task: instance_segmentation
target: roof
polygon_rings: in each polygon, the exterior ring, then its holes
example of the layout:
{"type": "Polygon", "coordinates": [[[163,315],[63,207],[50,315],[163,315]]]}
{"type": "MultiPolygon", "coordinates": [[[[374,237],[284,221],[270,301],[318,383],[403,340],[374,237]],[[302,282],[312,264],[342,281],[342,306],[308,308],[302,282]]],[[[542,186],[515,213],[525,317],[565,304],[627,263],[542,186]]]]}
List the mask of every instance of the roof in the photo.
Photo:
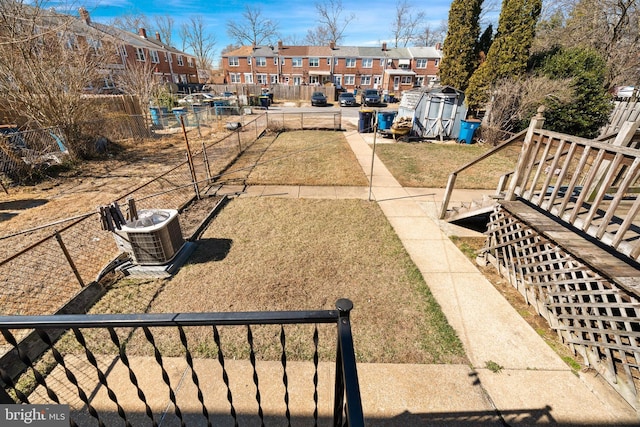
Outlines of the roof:
{"type": "Polygon", "coordinates": [[[432,47],[389,48],[385,51],[382,50],[382,46],[336,46],[332,48],[329,46],[312,46],[306,45],[296,46],[284,45],[280,44],[275,46],[244,46],[226,53],[221,57],[275,56],[298,57],[351,57],[378,58],[385,57],[395,59],[428,58],[433,58],[438,59],[442,58],[442,51],[432,47]]]}

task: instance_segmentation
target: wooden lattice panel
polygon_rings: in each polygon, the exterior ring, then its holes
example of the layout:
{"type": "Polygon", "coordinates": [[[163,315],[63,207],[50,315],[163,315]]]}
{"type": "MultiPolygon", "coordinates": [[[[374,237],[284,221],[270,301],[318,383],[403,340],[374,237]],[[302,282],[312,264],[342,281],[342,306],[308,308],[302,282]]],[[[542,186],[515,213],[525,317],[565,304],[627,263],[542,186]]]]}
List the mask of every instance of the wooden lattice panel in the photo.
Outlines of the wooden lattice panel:
{"type": "Polygon", "coordinates": [[[625,399],[636,409],[640,408],[638,393],[640,381],[640,298],[634,293],[622,288],[597,272],[591,267],[537,231],[501,206],[497,206],[489,219],[487,244],[484,251],[485,259],[494,265],[524,297],[527,303],[535,307],[573,352],[582,356],[585,364],[598,370],[625,399]]]}

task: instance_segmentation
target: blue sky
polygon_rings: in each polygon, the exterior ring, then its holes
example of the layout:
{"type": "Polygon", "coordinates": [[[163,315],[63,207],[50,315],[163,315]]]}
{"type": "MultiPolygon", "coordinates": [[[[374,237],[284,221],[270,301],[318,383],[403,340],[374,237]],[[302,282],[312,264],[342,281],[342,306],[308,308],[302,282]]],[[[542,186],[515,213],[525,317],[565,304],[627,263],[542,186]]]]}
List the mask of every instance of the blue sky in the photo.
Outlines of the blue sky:
{"type": "MultiPolygon", "coordinates": [[[[93,20],[106,23],[118,16],[141,13],[147,16],[152,24],[154,15],[171,15],[175,21],[173,43],[176,47],[181,48],[178,38],[179,24],[193,15],[202,15],[210,31],[216,38],[216,56],[226,46],[232,42],[226,34],[226,23],[231,20],[241,19],[246,4],[260,8],[264,17],[278,22],[282,38],[294,35],[301,41],[309,30],[317,25],[316,1],[292,0],[266,0],[258,2],[231,0],[224,1],[172,0],[157,1],[143,0],[90,0],[83,3],[82,0],[74,4],[77,15],[77,7],[84,5],[90,13],[93,20]]],[[[355,18],[345,32],[343,45],[364,46],[378,46],[380,42],[391,38],[391,24],[395,11],[395,1],[383,0],[342,0],[344,15],[354,12],[355,18]]],[[[451,0],[432,0],[428,3],[411,2],[416,10],[423,10],[427,16],[427,20],[433,28],[437,28],[443,20],[447,20],[451,0]]]]}

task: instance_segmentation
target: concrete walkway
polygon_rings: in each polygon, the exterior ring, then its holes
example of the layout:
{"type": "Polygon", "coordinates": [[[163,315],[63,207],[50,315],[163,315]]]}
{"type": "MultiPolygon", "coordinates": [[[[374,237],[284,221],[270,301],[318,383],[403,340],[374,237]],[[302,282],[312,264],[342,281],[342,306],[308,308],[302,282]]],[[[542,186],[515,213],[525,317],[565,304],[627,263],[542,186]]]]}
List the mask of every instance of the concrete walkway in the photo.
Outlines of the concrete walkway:
{"type": "MultiPolygon", "coordinates": [[[[568,425],[639,425],[638,415],[617,393],[593,373],[574,373],[456,247],[446,235],[475,233],[435,219],[444,193],[442,189],[411,189],[402,187],[376,156],[374,161],[372,188],[352,187],[249,187],[240,197],[244,197],[367,198],[377,201],[422,275],[463,344],[472,367],[454,366],[424,366],[402,365],[401,369],[371,369],[365,364],[359,366],[364,407],[368,420],[388,419],[391,425],[421,425],[437,423],[433,415],[437,413],[450,420],[441,425],[474,424],[481,419],[489,424],[506,422],[510,425],[530,425],[541,423],[568,425]],[[491,361],[503,368],[497,374],[485,367],[491,361]],[[403,415],[421,414],[423,418],[406,418],[405,422],[397,423],[403,415]],[[478,398],[478,387],[485,398],[478,398]]],[[[372,147],[373,134],[360,134],[354,131],[345,135],[367,177],[371,178],[372,147]]],[[[451,202],[472,200],[484,192],[475,191],[455,191],[451,202]]],[[[223,188],[222,192],[236,192],[238,188],[223,188]]]]}

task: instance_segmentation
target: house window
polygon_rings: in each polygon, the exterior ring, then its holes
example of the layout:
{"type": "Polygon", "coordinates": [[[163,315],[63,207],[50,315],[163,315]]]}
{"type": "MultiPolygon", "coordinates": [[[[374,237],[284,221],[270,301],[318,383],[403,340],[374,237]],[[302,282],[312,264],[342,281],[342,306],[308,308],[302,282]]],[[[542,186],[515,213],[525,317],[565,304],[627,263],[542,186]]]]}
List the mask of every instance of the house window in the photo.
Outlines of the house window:
{"type": "Polygon", "coordinates": [[[178,55],[177,58],[177,62],[179,66],[183,66],[184,64],[183,56],[182,55],[178,55]]]}
{"type": "Polygon", "coordinates": [[[369,86],[371,83],[371,76],[366,75],[362,75],[360,79],[360,84],[363,86],[369,86]]]}
{"type": "Polygon", "coordinates": [[[194,67],[194,61],[192,57],[187,57],[187,63],[189,67],[194,67]]]}
{"type": "Polygon", "coordinates": [[[336,67],[339,63],[339,58],[335,57],[334,60],[334,65],[336,65],[336,67]]]}
{"type": "Polygon", "coordinates": [[[315,57],[311,57],[313,58],[309,58],[309,67],[319,67],[319,58],[315,57]]]}
{"type": "Polygon", "coordinates": [[[126,49],[125,46],[119,46],[118,48],[117,46],[117,50],[116,54],[122,57],[128,57],[128,54],[126,49]]]}
{"type": "Polygon", "coordinates": [[[411,84],[412,82],[412,77],[410,76],[402,76],[401,79],[401,84],[411,84]]]}
{"type": "Polygon", "coordinates": [[[372,68],[373,64],[373,59],[371,58],[363,58],[362,61],[362,67],[365,68],[372,68]]]}
{"type": "Polygon", "coordinates": [[[423,68],[423,69],[427,67],[427,59],[423,59],[425,58],[421,59],[417,59],[416,62],[416,68],[423,68]]]}
{"type": "Polygon", "coordinates": [[[239,65],[239,58],[237,57],[229,57],[228,60],[229,66],[238,67],[239,65]]]}
{"type": "Polygon", "coordinates": [[[155,64],[159,63],[159,59],[158,52],[155,50],[150,50],[149,52],[150,54],[151,62],[155,64]]]}
{"type": "Polygon", "coordinates": [[[136,60],[139,61],[145,61],[145,54],[143,48],[136,48],[136,60]]]}
{"type": "Polygon", "coordinates": [[[285,58],[281,58],[281,65],[285,65],[285,58]]]}
{"type": "Polygon", "coordinates": [[[273,59],[273,63],[274,65],[278,65],[278,57],[274,57],[273,59]]]}
{"type": "Polygon", "coordinates": [[[259,66],[264,67],[267,65],[266,62],[266,57],[257,57],[256,60],[256,66],[259,66]]]}
{"type": "Polygon", "coordinates": [[[293,67],[302,67],[302,58],[298,57],[296,58],[292,58],[292,63],[293,67]]]}
{"type": "Polygon", "coordinates": [[[293,79],[293,85],[300,86],[302,82],[302,77],[300,76],[294,76],[293,79]]]}
{"type": "Polygon", "coordinates": [[[247,57],[247,65],[251,65],[252,62],[251,57],[247,57]]]}
{"type": "Polygon", "coordinates": [[[317,75],[311,75],[309,78],[309,84],[314,85],[318,85],[319,83],[319,76],[317,75]]]}
{"type": "Polygon", "coordinates": [[[349,68],[355,68],[356,66],[356,59],[354,58],[346,58],[346,67],[349,68]]]}
{"type": "Polygon", "coordinates": [[[330,66],[331,64],[331,58],[327,58],[327,65],[330,66]]]}
{"type": "Polygon", "coordinates": [[[264,85],[268,84],[268,75],[266,74],[257,74],[256,76],[258,85],[259,84],[264,85]]]}
{"type": "Polygon", "coordinates": [[[244,76],[245,83],[249,84],[253,84],[253,75],[250,73],[245,73],[244,76]]]}
{"type": "Polygon", "coordinates": [[[273,74],[271,75],[270,76],[270,83],[273,84],[278,84],[278,76],[277,74],[273,74]]]}
{"type": "Polygon", "coordinates": [[[237,84],[241,83],[241,74],[239,73],[231,73],[229,74],[230,78],[230,83],[237,83],[237,84]]]}
{"type": "Polygon", "coordinates": [[[417,76],[416,79],[415,85],[418,86],[423,86],[424,82],[424,76],[417,76]]]}
{"type": "Polygon", "coordinates": [[[381,58],[380,61],[380,67],[384,67],[385,63],[385,59],[383,58],[381,58]]]}
{"type": "Polygon", "coordinates": [[[165,60],[166,62],[171,63],[172,61],[172,57],[171,53],[167,52],[165,52],[165,60]]]}
{"type": "Polygon", "coordinates": [[[439,59],[435,59],[434,65],[437,67],[439,66],[439,59]]]}
{"type": "Polygon", "coordinates": [[[344,78],[344,85],[354,85],[355,83],[355,76],[353,75],[345,75],[344,78]]]}

